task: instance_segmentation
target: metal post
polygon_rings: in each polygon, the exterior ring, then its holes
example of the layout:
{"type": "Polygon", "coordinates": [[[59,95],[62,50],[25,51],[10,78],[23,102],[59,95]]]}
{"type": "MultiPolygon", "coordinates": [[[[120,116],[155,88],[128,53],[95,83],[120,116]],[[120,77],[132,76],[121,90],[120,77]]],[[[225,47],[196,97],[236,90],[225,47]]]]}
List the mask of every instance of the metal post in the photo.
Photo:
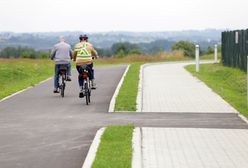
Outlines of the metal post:
{"type": "Polygon", "coordinates": [[[214,53],[214,62],[217,63],[218,59],[217,61],[218,57],[217,59],[218,51],[217,44],[215,44],[214,53]]]}
{"type": "Polygon", "coordinates": [[[196,68],[196,72],[199,72],[199,45],[195,45],[195,54],[196,68]]]}
{"type": "Polygon", "coordinates": [[[247,108],[248,106],[248,55],[247,57],[247,108]]]}

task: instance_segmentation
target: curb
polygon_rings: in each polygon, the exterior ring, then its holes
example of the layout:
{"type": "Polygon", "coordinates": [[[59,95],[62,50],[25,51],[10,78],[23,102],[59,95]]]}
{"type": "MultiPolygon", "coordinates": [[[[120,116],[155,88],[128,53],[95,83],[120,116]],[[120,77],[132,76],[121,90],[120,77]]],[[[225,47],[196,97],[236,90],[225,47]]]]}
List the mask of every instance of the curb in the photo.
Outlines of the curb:
{"type": "Polygon", "coordinates": [[[138,91],[136,101],[136,112],[142,112],[143,95],[143,79],[144,75],[143,70],[145,67],[150,65],[150,63],[146,64],[141,65],[139,74],[139,78],[138,91]]]}
{"type": "Polygon", "coordinates": [[[136,127],[133,132],[132,146],[133,150],[132,159],[132,168],[142,168],[142,157],[141,142],[141,128],[137,127],[136,127]]]}
{"type": "Polygon", "coordinates": [[[106,128],[105,127],[100,129],[99,129],[96,134],[94,139],[89,149],[88,153],[84,162],[82,168],[91,168],[92,165],[94,161],[97,151],[99,145],[101,141],[101,137],[104,132],[106,128]]]}
{"type": "Polygon", "coordinates": [[[141,112],[142,110],[143,93],[143,66],[146,64],[142,64],[144,65],[141,65],[139,75],[138,91],[136,101],[136,112],[141,112]]]}
{"type": "Polygon", "coordinates": [[[124,78],[126,75],[129,69],[130,65],[128,65],[123,75],[122,76],[121,80],[120,80],[114,93],[110,102],[109,108],[108,112],[114,112],[116,98],[118,94],[124,80],[124,78]]]}
{"type": "Polygon", "coordinates": [[[0,103],[14,96],[26,91],[30,89],[35,87],[36,86],[41,84],[53,78],[54,77],[49,77],[49,78],[42,81],[38,83],[33,86],[29,86],[26,88],[12,94],[8,96],[3,98],[3,99],[0,100],[0,103]]]}
{"type": "Polygon", "coordinates": [[[242,120],[248,124],[248,119],[243,115],[239,113],[238,115],[242,120]]]}

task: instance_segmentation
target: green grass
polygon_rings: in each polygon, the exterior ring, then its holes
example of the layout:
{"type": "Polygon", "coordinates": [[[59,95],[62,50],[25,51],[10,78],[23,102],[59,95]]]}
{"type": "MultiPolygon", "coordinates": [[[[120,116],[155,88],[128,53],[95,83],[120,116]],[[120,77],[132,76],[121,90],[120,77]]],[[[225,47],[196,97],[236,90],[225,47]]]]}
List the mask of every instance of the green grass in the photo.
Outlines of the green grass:
{"type": "Polygon", "coordinates": [[[46,60],[40,60],[18,59],[0,59],[0,90],[0,99],[1,99],[7,96],[25,88],[32,86],[45,79],[53,75],[54,65],[52,61],[46,60]]]}
{"type": "MultiPolygon", "coordinates": [[[[200,56],[200,60],[214,60],[214,54],[208,54],[200,56]]],[[[217,56],[218,59],[221,59],[221,53],[218,53],[217,56]]]]}
{"type": "Polygon", "coordinates": [[[132,154],[132,135],[134,127],[135,126],[111,126],[107,127],[101,138],[101,142],[98,148],[97,152],[96,157],[93,163],[92,168],[131,168],[132,154]]]}
{"type": "Polygon", "coordinates": [[[246,99],[247,90],[246,89],[246,76],[245,72],[235,68],[225,67],[220,64],[202,64],[200,68],[200,72],[198,73],[195,72],[195,66],[193,65],[186,66],[186,69],[190,72],[195,76],[204,82],[230,104],[242,114],[247,117],[248,117],[248,111],[246,99]]]}
{"type": "Polygon", "coordinates": [[[138,89],[139,78],[140,66],[144,63],[140,62],[138,63],[134,63],[130,64],[130,66],[129,70],[124,79],[124,81],[122,85],[118,95],[116,99],[115,107],[115,111],[136,111],[136,100],[138,89]]]}

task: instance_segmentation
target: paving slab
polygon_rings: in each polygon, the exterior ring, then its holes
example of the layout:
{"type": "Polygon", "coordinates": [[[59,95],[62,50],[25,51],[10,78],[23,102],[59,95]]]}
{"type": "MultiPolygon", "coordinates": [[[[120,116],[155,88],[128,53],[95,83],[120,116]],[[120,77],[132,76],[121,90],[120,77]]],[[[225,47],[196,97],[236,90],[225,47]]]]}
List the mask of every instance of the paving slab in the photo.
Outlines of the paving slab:
{"type": "Polygon", "coordinates": [[[141,128],[141,142],[142,150],[143,168],[247,168],[248,162],[248,129],[214,129],[192,128],[141,128]]]}

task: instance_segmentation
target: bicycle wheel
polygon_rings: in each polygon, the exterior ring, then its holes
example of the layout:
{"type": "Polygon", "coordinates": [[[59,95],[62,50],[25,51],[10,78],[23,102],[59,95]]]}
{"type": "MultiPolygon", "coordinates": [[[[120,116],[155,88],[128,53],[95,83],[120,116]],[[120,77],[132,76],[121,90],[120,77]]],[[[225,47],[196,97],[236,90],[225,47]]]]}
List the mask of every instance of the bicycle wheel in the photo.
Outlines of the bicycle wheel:
{"type": "Polygon", "coordinates": [[[91,98],[91,94],[89,89],[88,91],[88,100],[89,104],[91,101],[90,96],[91,98]]]}
{"type": "Polygon", "coordinates": [[[86,81],[85,86],[85,91],[86,105],[90,104],[89,103],[89,94],[88,90],[89,92],[88,87],[88,83],[86,81]]]}
{"type": "Polygon", "coordinates": [[[65,81],[64,77],[62,77],[61,90],[61,96],[64,97],[65,85],[65,81]]]}
{"type": "Polygon", "coordinates": [[[91,97],[90,99],[91,95],[91,83],[89,79],[87,80],[88,82],[87,81],[88,85],[88,96],[89,94],[88,99],[89,104],[91,101],[91,97]]]}

